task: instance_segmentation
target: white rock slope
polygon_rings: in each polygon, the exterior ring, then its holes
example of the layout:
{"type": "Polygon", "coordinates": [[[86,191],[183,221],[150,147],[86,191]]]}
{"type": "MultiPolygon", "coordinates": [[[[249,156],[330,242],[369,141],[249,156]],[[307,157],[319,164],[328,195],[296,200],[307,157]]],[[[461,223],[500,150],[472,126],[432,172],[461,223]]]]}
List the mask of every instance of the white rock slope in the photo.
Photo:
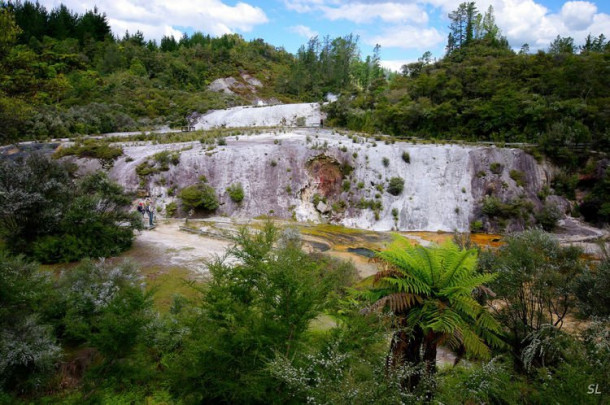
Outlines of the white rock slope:
{"type": "Polygon", "coordinates": [[[209,129],[223,127],[259,127],[282,126],[319,126],[321,121],[324,117],[320,110],[320,105],[317,103],[302,103],[300,104],[289,104],[261,107],[243,106],[222,110],[214,110],[198,118],[194,125],[195,129],[209,129]]]}
{"type": "MultiPolygon", "coordinates": [[[[198,182],[202,174],[216,190],[222,204],[216,214],[246,218],[269,215],[306,221],[329,221],[363,229],[388,230],[465,231],[480,205],[488,185],[480,175],[482,168],[487,170],[486,178],[495,176],[503,183],[504,192],[536,199],[536,192],[547,181],[545,172],[532,157],[521,150],[453,145],[425,145],[399,142],[387,144],[354,136],[339,135],[330,130],[314,129],[277,130],[261,134],[226,138],[227,144],[209,151],[201,143],[156,145],[150,144],[124,144],[125,157],[117,160],[110,175],[131,190],[138,190],[140,180],[135,172],[136,166],[161,150],[179,150],[189,146],[193,148],[181,152],[179,164],[148,179],[149,190],[161,206],[175,198],[167,195],[170,188],[179,189],[198,182]],[[329,189],[333,189],[328,196],[329,204],[344,201],[344,209],[335,209],[325,217],[316,210],[312,201],[314,194],[322,194],[329,189]],[[227,187],[238,182],[244,186],[245,198],[241,204],[232,203],[226,191],[227,187]],[[385,190],[392,176],[405,179],[404,189],[400,195],[394,197],[385,190]],[[508,174],[512,169],[527,170],[527,187],[520,187],[508,174]],[[383,207],[377,214],[369,208],[359,208],[361,201],[380,201],[383,207]],[[492,161],[503,165],[503,174],[493,176],[487,168],[492,161]],[[326,162],[326,172],[312,173],[311,164],[315,162],[326,162]],[[355,169],[339,178],[336,174],[349,165],[355,169]],[[402,157],[405,151],[410,155],[410,163],[405,162],[402,157]],[[391,214],[394,208],[398,218],[391,214]],[[349,187],[342,184],[349,180],[349,187]]],[[[261,116],[254,113],[250,119],[270,124],[269,115],[261,116]]],[[[238,126],[244,126],[247,120],[242,116],[238,126]]],[[[226,117],[234,112],[224,111],[226,117]]]]}

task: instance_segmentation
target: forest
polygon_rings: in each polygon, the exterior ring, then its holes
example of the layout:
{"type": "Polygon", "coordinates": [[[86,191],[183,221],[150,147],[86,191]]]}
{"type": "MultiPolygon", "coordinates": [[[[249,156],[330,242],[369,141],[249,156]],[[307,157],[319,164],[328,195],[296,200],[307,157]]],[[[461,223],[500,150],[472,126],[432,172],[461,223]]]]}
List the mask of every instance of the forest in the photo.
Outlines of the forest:
{"type": "MultiPolygon", "coordinates": [[[[208,261],[209,276],[204,282],[184,279],[169,301],[159,301],[160,287],[151,287],[136,263],[116,258],[131,248],[143,221],[130,207],[134,197],[101,171],[84,175],[60,155],[31,154],[0,158],[0,404],[198,404],[202,403],[293,404],[606,404],[610,390],[610,253],[600,244],[601,257],[592,257],[576,246],[563,246],[553,234],[537,227],[505,236],[500,246],[490,250],[474,244],[468,234],[456,234],[447,242],[429,247],[415,246],[398,236],[371,260],[381,269],[376,275],[361,280],[352,263],[302,249],[300,230],[268,220],[261,226],[242,227],[231,238],[227,254],[208,261]],[[443,362],[437,360],[444,351],[451,353],[443,362]]],[[[462,4],[448,16],[451,22],[445,57],[433,60],[429,52],[397,73],[381,68],[379,47],[369,56],[360,55],[357,36],[312,38],[293,55],[260,39],[248,41],[236,34],[215,37],[199,32],[177,39],[147,40],[140,31],[115,38],[102,9],[78,14],[62,5],[49,11],[38,3],[0,1],[0,145],[65,138],[80,139],[86,135],[186,125],[192,113],[252,103],[252,94],[221,94],[207,89],[213,80],[247,73],[264,83],[256,96],[281,102],[320,101],[330,92],[339,98],[325,107],[330,127],[415,142],[493,142],[498,146],[517,143],[539,160],[548,160],[558,168],[550,186],[574,203],[571,214],[601,228],[610,222],[610,75],[610,43],[603,35],[581,39],[556,37],[547,50],[530,52],[527,43],[515,53],[494,21],[493,8],[481,13],[473,2],[462,4]]],[[[186,208],[219,204],[202,178],[199,186],[179,191],[186,208]]],[[[237,204],[245,197],[241,183],[228,192],[237,204]]],[[[151,165],[170,165],[174,156],[158,154],[151,165]]],[[[116,151],[106,145],[100,152],[111,162],[116,151]]],[[[140,172],[157,168],[143,165],[140,172]]]]}

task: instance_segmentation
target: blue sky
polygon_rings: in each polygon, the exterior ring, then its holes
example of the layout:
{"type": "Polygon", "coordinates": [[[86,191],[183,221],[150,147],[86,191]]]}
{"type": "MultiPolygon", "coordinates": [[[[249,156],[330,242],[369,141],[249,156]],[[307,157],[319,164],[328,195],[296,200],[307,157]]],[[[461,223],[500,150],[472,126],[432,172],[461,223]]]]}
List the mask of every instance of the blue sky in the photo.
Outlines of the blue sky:
{"type": "MultiPolygon", "coordinates": [[[[447,15],[464,0],[237,0],[63,0],[64,4],[75,11],[81,13],[96,6],[105,13],[115,34],[122,35],[126,31],[142,30],[147,38],[159,39],[164,35],[182,36],[182,32],[200,31],[215,35],[236,31],[247,39],[262,38],[269,43],[294,53],[312,35],[336,37],[352,33],[359,36],[359,43],[363,57],[371,53],[375,44],[381,44],[381,57],[385,66],[396,68],[405,63],[414,61],[426,51],[431,51],[434,57],[442,57],[446,42],[449,22],[447,15]]],[[[590,33],[596,36],[603,33],[610,38],[610,0],[573,1],[551,0],[478,0],[476,5],[482,13],[491,5],[498,25],[513,47],[518,50],[524,42],[530,44],[530,50],[545,49],[557,35],[573,37],[578,44],[590,33]]],[[[59,0],[40,0],[48,9],[59,5],[59,0]]]]}

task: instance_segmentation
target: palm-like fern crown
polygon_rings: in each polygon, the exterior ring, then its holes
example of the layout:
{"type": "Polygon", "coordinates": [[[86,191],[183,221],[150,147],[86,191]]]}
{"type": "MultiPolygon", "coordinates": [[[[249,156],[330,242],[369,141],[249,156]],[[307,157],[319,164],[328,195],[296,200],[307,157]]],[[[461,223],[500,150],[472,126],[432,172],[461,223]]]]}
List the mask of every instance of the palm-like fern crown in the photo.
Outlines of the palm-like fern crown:
{"type": "Polygon", "coordinates": [[[443,245],[429,248],[418,246],[400,247],[396,244],[378,255],[384,265],[384,269],[376,274],[374,286],[367,294],[374,302],[369,309],[389,309],[397,316],[405,319],[409,327],[420,327],[425,334],[434,334],[438,344],[446,343],[450,346],[456,348],[462,345],[473,354],[486,357],[489,352],[484,340],[495,346],[502,344],[496,334],[500,331],[500,326],[487,310],[472,297],[473,290],[480,287],[496,278],[491,274],[481,274],[476,272],[477,250],[462,250],[453,243],[449,242],[443,245]]]}

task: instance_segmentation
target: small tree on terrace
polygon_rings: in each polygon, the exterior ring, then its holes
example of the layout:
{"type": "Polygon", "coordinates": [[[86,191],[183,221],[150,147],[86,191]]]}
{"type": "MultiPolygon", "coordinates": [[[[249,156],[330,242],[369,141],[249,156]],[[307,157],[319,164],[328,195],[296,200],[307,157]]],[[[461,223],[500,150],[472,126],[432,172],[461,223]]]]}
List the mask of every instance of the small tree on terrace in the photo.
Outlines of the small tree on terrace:
{"type": "MultiPolygon", "coordinates": [[[[461,250],[454,244],[450,242],[445,245],[431,248],[420,247],[400,247],[396,244],[378,255],[385,268],[376,274],[373,288],[364,294],[373,302],[366,310],[389,310],[394,316],[394,332],[387,360],[388,368],[396,370],[409,364],[416,365],[424,364],[426,374],[435,374],[437,349],[439,345],[445,345],[461,354],[468,352],[480,357],[489,357],[488,344],[498,346],[502,343],[497,335],[500,331],[500,326],[487,310],[472,297],[473,290],[477,289],[491,292],[482,285],[493,280],[494,276],[490,274],[480,274],[476,272],[477,250],[461,250]]],[[[419,382],[420,375],[405,378],[402,386],[412,390],[419,382]]]]}

